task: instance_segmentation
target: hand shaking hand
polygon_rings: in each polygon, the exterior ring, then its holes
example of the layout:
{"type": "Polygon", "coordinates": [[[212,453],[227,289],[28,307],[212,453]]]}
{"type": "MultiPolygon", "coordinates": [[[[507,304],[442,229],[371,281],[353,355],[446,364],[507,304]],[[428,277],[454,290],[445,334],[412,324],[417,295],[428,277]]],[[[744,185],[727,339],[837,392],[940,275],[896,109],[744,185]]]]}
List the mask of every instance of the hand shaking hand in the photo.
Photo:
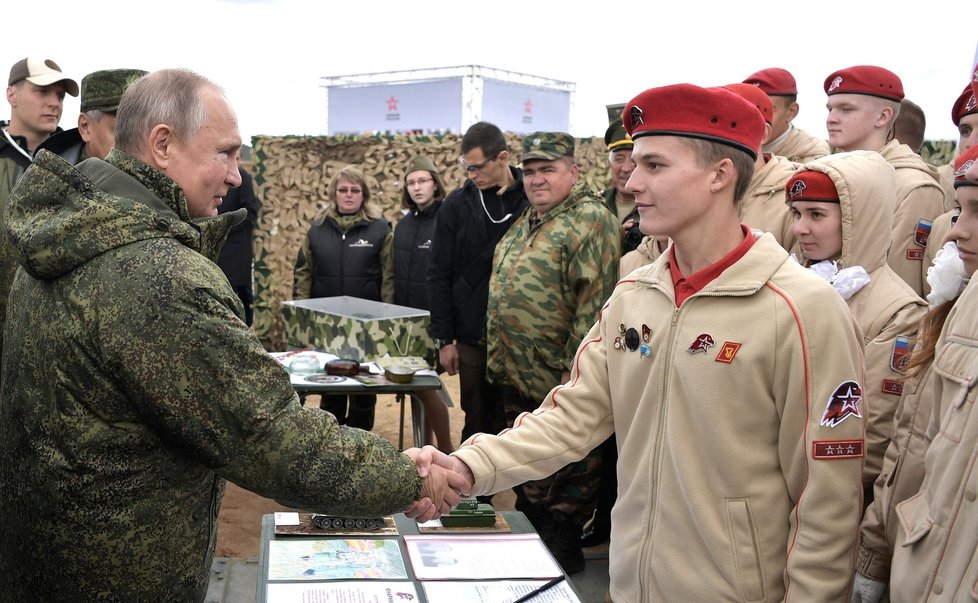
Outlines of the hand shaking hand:
{"type": "Polygon", "coordinates": [[[443,513],[447,513],[458,504],[462,496],[468,496],[471,492],[474,478],[468,466],[456,458],[448,455],[429,445],[422,449],[412,448],[404,451],[417,465],[418,473],[422,480],[422,488],[419,500],[413,503],[404,511],[405,515],[421,522],[440,517],[443,513]]]}

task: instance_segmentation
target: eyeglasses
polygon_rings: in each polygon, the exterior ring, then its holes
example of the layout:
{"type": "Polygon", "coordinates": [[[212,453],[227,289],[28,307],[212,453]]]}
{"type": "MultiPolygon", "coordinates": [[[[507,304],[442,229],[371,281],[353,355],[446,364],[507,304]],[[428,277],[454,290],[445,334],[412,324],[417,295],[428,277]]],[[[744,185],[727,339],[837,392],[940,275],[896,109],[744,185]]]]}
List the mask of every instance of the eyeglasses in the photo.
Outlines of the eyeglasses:
{"type": "Polygon", "coordinates": [[[336,189],[338,193],[343,194],[351,193],[355,195],[362,193],[362,189],[358,187],[340,187],[336,189]]]}
{"type": "Polygon", "coordinates": [[[406,186],[410,188],[411,187],[424,185],[434,180],[431,178],[418,178],[420,179],[406,181],[406,186]]]}
{"type": "Polygon", "coordinates": [[[480,171],[486,167],[490,163],[499,157],[499,152],[497,155],[484,161],[480,163],[474,164],[467,164],[463,158],[459,159],[460,164],[464,170],[469,173],[480,171]]]}

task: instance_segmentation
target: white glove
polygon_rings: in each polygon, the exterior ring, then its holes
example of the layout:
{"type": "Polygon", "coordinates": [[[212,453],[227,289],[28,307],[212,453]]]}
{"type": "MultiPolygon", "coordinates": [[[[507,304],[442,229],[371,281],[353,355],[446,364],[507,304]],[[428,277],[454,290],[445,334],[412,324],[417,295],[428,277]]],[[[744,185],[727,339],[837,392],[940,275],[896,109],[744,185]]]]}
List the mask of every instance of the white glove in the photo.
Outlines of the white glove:
{"type": "Polygon", "coordinates": [[[886,595],[888,585],[886,582],[874,580],[863,575],[855,571],[852,594],[850,599],[850,603],[880,603],[887,600],[886,595]]]}

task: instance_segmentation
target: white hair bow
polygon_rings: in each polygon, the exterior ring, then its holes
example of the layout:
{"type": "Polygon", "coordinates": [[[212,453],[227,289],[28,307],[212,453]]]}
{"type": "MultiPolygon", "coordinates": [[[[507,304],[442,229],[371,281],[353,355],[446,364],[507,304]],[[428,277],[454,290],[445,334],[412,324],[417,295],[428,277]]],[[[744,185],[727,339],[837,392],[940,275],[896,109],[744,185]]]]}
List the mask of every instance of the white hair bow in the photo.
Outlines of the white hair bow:
{"type": "Polygon", "coordinates": [[[931,307],[935,307],[956,298],[968,283],[969,277],[965,271],[963,263],[958,254],[955,242],[949,241],[939,250],[927,272],[927,281],[932,291],[927,296],[927,300],[931,307]]]}

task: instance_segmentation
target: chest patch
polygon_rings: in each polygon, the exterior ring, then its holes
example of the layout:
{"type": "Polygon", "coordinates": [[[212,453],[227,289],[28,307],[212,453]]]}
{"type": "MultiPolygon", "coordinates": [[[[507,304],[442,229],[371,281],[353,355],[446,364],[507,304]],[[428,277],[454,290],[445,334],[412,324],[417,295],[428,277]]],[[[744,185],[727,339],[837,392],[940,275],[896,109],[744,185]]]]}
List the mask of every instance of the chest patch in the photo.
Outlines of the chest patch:
{"type": "Polygon", "coordinates": [[[693,354],[700,352],[707,354],[709,349],[715,346],[715,341],[713,337],[707,333],[703,333],[697,337],[687,350],[688,353],[693,354]]]}
{"type": "Polygon", "coordinates": [[[730,364],[734,359],[737,352],[741,348],[741,343],[727,341],[722,346],[715,360],[719,362],[730,364]]]}

